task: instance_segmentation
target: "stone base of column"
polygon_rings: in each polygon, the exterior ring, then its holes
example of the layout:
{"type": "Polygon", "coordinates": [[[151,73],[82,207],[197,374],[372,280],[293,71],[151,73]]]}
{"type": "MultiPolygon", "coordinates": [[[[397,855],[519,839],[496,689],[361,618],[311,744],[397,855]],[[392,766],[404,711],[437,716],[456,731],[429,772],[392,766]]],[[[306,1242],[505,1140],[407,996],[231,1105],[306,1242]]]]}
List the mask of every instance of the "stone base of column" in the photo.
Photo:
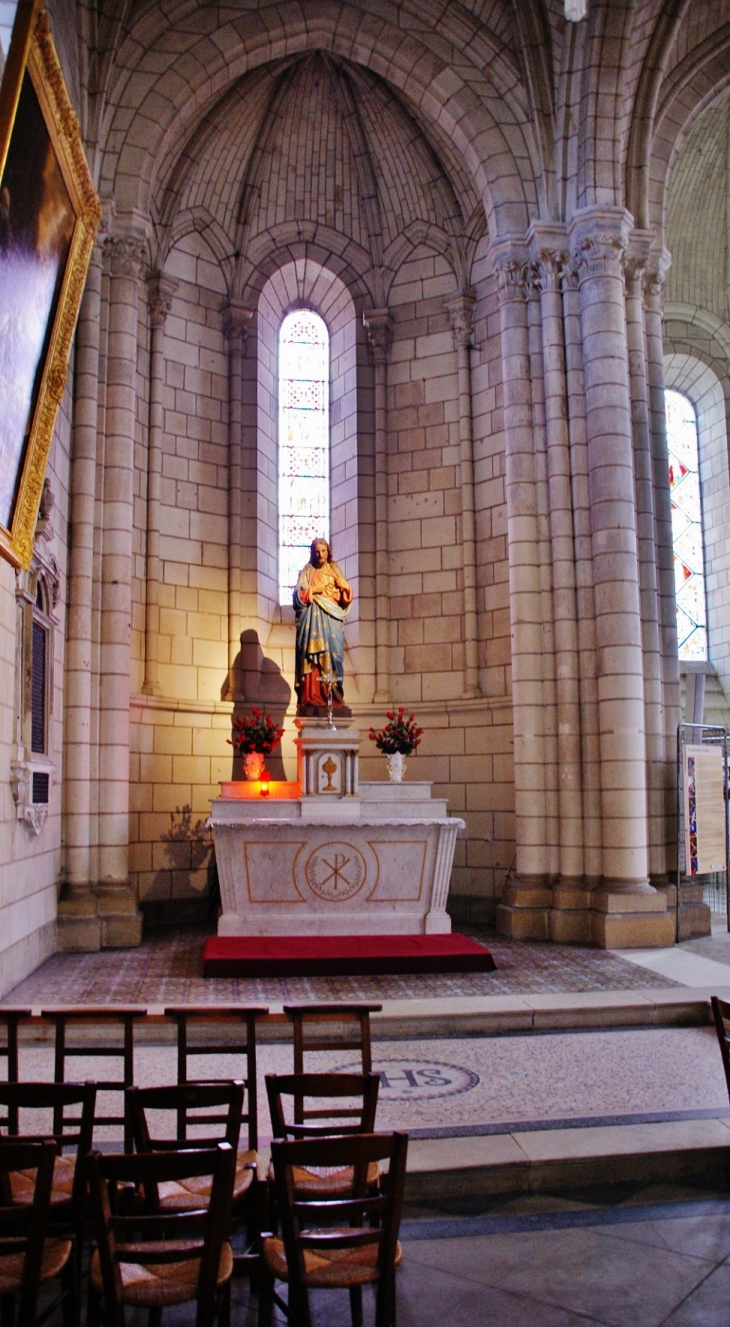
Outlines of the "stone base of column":
{"type": "Polygon", "coordinates": [[[677,942],[711,934],[711,909],[703,900],[703,886],[699,883],[690,883],[683,881],[679,888],[679,905],[677,919],[677,942]]]}
{"type": "Polygon", "coordinates": [[[591,940],[591,899],[590,892],[582,879],[571,879],[562,878],[552,889],[552,904],[548,916],[548,933],[550,940],[565,944],[589,944],[591,940]]]}
{"type": "Polygon", "coordinates": [[[101,947],[101,924],[97,914],[97,899],[91,885],[81,885],[67,886],[58,904],[57,925],[57,950],[67,952],[97,952],[101,947]]]}
{"type": "Polygon", "coordinates": [[[105,949],[135,947],[142,943],[143,917],[139,909],[136,896],[127,883],[99,883],[96,888],[99,920],[101,924],[101,947],[105,949]]]}
{"type": "Polygon", "coordinates": [[[552,890],[541,876],[516,876],[507,886],[496,911],[496,926],[499,934],[514,940],[548,940],[548,915],[552,899],[552,890]]]}
{"type": "Polygon", "coordinates": [[[592,894],[591,933],[590,942],[599,947],[616,949],[667,947],[675,943],[675,919],[667,910],[667,901],[664,893],[652,890],[648,884],[635,890],[615,890],[600,888],[592,894]]]}

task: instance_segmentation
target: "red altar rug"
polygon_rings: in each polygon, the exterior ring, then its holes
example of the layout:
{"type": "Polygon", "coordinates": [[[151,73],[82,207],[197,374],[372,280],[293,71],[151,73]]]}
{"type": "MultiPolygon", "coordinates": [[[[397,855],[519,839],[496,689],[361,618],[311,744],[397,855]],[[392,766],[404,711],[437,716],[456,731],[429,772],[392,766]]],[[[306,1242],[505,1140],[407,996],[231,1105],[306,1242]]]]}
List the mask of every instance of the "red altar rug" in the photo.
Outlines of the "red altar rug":
{"type": "Polygon", "coordinates": [[[471,939],[454,933],[438,935],[306,936],[284,937],[211,937],[206,940],[203,950],[204,977],[343,976],[459,972],[491,972],[497,967],[489,951],[471,939]]]}

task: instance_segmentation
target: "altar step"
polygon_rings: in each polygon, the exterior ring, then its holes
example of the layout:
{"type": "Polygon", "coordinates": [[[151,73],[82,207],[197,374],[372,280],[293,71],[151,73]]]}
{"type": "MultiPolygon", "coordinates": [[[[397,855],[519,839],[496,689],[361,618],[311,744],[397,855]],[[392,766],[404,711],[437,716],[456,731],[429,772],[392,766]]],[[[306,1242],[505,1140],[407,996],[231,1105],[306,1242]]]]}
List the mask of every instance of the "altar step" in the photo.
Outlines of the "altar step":
{"type": "Polygon", "coordinates": [[[273,936],[219,936],[207,938],[203,948],[204,977],[209,978],[340,976],[440,973],[492,972],[496,965],[488,950],[469,938],[452,933],[437,935],[273,936]]]}

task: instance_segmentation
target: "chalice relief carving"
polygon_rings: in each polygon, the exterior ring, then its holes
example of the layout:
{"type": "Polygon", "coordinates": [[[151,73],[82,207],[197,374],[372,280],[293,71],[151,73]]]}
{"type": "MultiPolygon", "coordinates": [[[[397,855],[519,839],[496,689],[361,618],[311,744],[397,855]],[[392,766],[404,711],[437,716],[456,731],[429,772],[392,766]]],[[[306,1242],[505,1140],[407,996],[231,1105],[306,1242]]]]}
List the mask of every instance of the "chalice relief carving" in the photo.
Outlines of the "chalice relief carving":
{"type": "Polygon", "coordinates": [[[364,857],[352,844],[334,841],[319,846],[312,852],[305,865],[305,877],[312,892],[327,902],[339,902],[348,900],[358,893],[365,883],[367,868],[364,857]]]}
{"type": "Polygon", "coordinates": [[[327,778],[327,782],[325,786],[319,788],[319,792],[323,793],[336,792],[340,792],[339,781],[333,784],[333,776],[337,773],[340,768],[340,762],[336,761],[332,755],[328,755],[326,760],[322,762],[320,767],[321,771],[327,778]]]}

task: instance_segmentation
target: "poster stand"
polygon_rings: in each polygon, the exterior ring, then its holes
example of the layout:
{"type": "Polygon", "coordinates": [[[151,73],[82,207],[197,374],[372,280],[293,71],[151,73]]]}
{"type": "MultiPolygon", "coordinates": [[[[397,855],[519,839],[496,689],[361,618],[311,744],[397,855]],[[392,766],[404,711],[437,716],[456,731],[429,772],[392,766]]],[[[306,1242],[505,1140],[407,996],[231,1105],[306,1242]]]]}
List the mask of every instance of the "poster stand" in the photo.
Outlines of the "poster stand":
{"type": "Polygon", "coordinates": [[[677,856],[676,927],[677,942],[693,935],[692,916],[699,908],[704,909],[703,892],[708,885],[722,888],[727,928],[730,932],[730,876],[728,872],[730,851],[728,832],[728,732],[724,727],[680,722],[677,734],[678,851],[677,856]]]}

